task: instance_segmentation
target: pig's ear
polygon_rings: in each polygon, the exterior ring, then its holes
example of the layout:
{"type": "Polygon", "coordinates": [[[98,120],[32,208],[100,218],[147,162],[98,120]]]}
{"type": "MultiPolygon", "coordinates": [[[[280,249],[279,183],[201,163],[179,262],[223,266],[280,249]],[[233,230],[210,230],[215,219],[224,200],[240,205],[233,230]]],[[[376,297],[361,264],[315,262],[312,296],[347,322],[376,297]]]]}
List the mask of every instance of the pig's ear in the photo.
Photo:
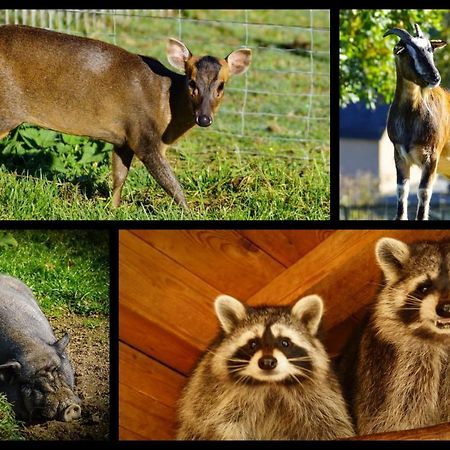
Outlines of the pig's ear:
{"type": "Polygon", "coordinates": [[[56,349],[58,354],[62,354],[64,351],[69,342],[70,338],[69,334],[66,332],[62,338],[61,338],[53,344],[54,348],[56,349]]]}
{"type": "Polygon", "coordinates": [[[21,364],[19,362],[15,361],[10,361],[8,362],[0,365],[0,381],[7,382],[8,382],[14,378],[19,372],[21,368],[21,364]]]}

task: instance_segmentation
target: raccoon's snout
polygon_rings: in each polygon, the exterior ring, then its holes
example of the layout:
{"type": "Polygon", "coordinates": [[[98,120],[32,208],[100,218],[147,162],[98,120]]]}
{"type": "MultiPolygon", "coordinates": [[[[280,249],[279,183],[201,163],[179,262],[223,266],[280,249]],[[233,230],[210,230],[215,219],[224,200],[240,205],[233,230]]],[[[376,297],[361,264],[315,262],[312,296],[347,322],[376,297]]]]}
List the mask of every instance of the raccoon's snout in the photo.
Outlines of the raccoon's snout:
{"type": "Polygon", "coordinates": [[[276,368],[277,364],[277,359],[272,356],[262,356],[258,361],[258,366],[263,370],[272,370],[276,368]]]}

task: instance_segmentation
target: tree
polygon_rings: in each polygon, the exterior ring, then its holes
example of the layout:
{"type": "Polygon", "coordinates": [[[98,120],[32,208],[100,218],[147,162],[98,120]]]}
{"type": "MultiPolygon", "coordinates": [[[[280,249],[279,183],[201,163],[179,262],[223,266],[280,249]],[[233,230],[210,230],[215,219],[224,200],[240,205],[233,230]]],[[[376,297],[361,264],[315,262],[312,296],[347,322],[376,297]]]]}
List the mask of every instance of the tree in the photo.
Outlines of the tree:
{"type": "MultiPolygon", "coordinates": [[[[411,33],[414,29],[414,23],[418,23],[424,33],[433,39],[445,39],[448,28],[447,22],[448,10],[356,10],[340,10],[340,96],[341,106],[360,101],[364,102],[368,107],[373,108],[379,99],[388,103],[392,101],[395,89],[395,68],[393,48],[398,39],[395,35],[383,38],[383,34],[390,28],[396,27],[405,29],[411,33]]],[[[438,50],[435,55],[436,64],[440,71],[444,81],[450,78],[448,71],[450,64],[449,50],[444,49],[440,56],[438,50]]]]}

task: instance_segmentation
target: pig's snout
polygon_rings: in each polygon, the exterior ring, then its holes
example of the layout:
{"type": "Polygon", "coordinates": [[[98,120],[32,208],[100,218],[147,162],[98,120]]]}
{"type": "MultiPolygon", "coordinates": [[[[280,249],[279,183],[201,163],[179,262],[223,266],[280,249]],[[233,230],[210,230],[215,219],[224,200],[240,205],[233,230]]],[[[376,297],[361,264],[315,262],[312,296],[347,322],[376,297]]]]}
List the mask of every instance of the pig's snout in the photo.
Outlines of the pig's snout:
{"type": "Polygon", "coordinates": [[[75,404],[70,404],[63,412],[62,417],[63,421],[68,422],[77,419],[81,416],[81,408],[79,405],[75,404]]]}

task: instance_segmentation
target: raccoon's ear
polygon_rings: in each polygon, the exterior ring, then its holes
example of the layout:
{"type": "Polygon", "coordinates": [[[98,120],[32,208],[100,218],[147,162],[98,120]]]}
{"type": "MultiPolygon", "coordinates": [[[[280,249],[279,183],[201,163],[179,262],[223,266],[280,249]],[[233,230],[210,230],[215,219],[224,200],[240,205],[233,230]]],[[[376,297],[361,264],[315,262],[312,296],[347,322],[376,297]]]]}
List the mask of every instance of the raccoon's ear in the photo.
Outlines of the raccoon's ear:
{"type": "Polygon", "coordinates": [[[244,305],[236,299],[230,296],[226,295],[219,295],[215,300],[214,306],[216,314],[220,322],[223,329],[226,333],[230,333],[235,327],[238,323],[246,317],[246,309],[244,305]]]}
{"type": "Polygon", "coordinates": [[[391,238],[383,238],[377,241],[375,251],[377,260],[386,278],[390,282],[395,282],[398,278],[401,270],[403,266],[410,257],[410,251],[408,245],[401,241],[391,238]]]}
{"type": "Polygon", "coordinates": [[[323,302],[321,298],[317,295],[309,295],[298,300],[296,304],[292,308],[291,313],[304,324],[309,332],[313,335],[317,333],[323,314],[323,302]]]}

